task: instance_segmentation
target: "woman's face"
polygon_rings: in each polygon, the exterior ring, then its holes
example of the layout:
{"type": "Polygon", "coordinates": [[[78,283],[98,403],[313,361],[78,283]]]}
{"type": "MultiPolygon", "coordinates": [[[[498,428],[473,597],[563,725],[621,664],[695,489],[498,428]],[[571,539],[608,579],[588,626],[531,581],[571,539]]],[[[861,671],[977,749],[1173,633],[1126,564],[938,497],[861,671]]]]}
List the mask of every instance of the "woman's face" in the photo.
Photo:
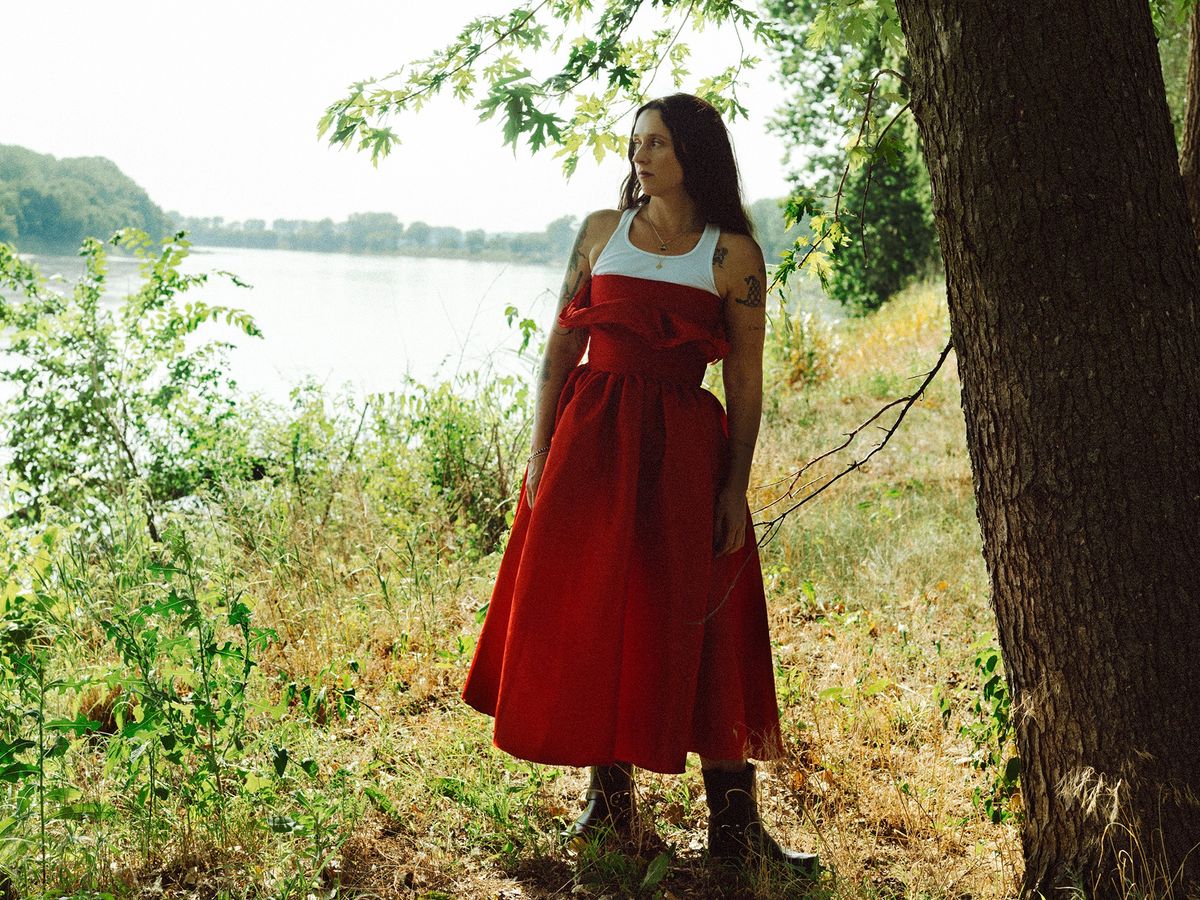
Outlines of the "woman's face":
{"type": "Polygon", "coordinates": [[[650,196],[664,196],[683,188],[684,177],[683,168],[676,156],[671,136],[658,110],[646,109],[637,117],[631,139],[631,159],[643,192],[650,196]]]}

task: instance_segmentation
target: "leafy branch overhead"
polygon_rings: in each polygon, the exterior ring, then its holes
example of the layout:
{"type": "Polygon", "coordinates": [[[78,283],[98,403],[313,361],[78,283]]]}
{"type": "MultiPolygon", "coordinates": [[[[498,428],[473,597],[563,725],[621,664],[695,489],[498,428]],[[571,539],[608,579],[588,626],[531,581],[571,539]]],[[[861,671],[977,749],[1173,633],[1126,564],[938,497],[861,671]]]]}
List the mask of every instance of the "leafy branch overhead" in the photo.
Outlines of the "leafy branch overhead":
{"type": "MultiPolygon", "coordinates": [[[[458,102],[473,102],[481,120],[498,120],[505,145],[524,143],[534,152],[553,146],[569,177],[583,154],[591,153],[599,162],[607,152],[624,153],[625,145],[619,122],[650,96],[684,88],[706,99],[731,121],[748,114],[738,95],[742,70],[759,62],[750,52],[756,45],[786,59],[785,47],[801,45],[849,58],[861,58],[869,44],[875,55],[898,68],[905,52],[894,0],[810,0],[773,3],[762,13],[732,0],[611,0],[599,5],[587,0],[530,0],[504,14],[480,16],[468,22],[446,48],[380,77],[354,83],[347,95],[330,105],[318,124],[318,134],[336,145],[369,152],[375,166],[401,139],[389,123],[397,113],[420,111],[431,98],[447,90],[458,102]],[[685,31],[700,32],[709,26],[726,29],[736,61],[715,74],[692,77],[690,47],[681,41],[685,31]]],[[[839,141],[849,171],[899,156],[903,142],[888,130],[908,101],[896,69],[883,68],[868,77],[845,78],[827,127],[845,134],[839,141]]],[[[822,191],[807,191],[794,197],[788,211],[788,225],[807,217],[815,223],[781,259],[774,282],[782,285],[790,273],[804,268],[826,279],[829,270],[828,251],[851,240],[850,232],[839,220],[840,186],[828,212],[822,191]]]]}
{"type": "MultiPolygon", "coordinates": [[[[653,88],[662,94],[681,87],[689,77],[689,46],[679,41],[686,27],[700,32],[706,25],[724,25],[735,29],[740,46],[745,35],[766,46],[779,40],[776,30],[749,8],[731,0],[610,0],[596,16],[591,0],[532,0],[501,15],[484,15],[471,20],[448,46],[428,57],[407,64],[384,76],[354,83],[346,96],[330,104],[318,125],[318,135],[337,145],[370,152],[373,165],[388,154],[401,138],[387,123],[394,114],[419,111],[430,99],[447,89],[460,103],[474,100],[482,121],[499,117],[505,144],[515,147],[523,138],[533,152],[555,144],[567,174],[574,172],[581,154],[589,151],[599,160],[608,152],[624,152],[616,123],[643,102],[653,88]],[[535,63],[540,57],[553,72],[548,75],[534,74],[535,63]],[[639,33],[633,28],[638,19],[658,18],[639,33]],[[668,74],[673,88],[666,90],[657,78],[668,74]]],[[[735,64],[695,82],[690,89],[713,104],[730,120],[747,114],[737,94],[739,73],[759,60],[742,52],[735,64]]]]}

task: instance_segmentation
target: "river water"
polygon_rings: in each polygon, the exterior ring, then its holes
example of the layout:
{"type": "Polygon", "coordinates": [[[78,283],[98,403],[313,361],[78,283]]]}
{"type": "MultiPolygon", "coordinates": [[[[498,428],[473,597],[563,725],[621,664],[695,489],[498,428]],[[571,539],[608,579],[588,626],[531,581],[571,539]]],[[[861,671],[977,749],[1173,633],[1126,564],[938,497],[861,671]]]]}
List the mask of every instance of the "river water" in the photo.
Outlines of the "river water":
{"type": "MultiPolygon", "coordinates": [[[[250,249],[196,247],[180,268],[186,273],[229,271],[253,288],[238,288],[228,279],[213,274],[205,285],[191,289],[182,299],[238,307],[252,314],[265,337],[252,339],[221,323],[206,331],[209,336],[234,341],[229,368],[241,387],[271,399],[285,401],[292,386],[311,378],[334,390],[345,388],[361,393],[402,389],[406,376],[424,382],[447,379],[468,371],[484,369],[500,374],[529,374],[539,338],[519,357],[520,331],[506,322],[505,307],[513,306],[545,329],[562,275],[559,267],[465,260],[250,249]]],[[[109,259],[108,296],[114,300],[137,290],[141,283],[137,260],[114,256],[109,259]]],[[[74,256],[33,256],[44,275],[61,274],[68,284],[55,282],[60,292],[83,271],[82,261],[74,256]]]]}

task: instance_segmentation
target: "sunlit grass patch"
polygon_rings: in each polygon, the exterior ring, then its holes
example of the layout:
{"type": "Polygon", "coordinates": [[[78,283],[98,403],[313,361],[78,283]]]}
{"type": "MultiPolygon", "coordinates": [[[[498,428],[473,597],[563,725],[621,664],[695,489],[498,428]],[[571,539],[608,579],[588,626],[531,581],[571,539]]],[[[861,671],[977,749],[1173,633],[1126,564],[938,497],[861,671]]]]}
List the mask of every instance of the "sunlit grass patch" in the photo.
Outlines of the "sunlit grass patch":
{"type": "MultiPolygon", "coordinates": [[[[5,691],[2,720],[10,768],[0,796],[12,824],[0,826],[0,864],[26,896],[74,892],[255,897],[799,897],[1003,897],[1015,892],[1019,863],[1014,822],[994,825],[971,800],[994,783],[972,734],[992,739],[978,677],[979,638],[992,630],[953,357],[883,451],[790,516],[762,550],[787,756],[763,769],[759,798],[766,827],[784,844],[820,853],[829,871],[816,886],[802,887],[768,868],[730,878],[712,870],[705,857],[706,802],[695,759],[682,776],[636,775],[644,839],[633,852],[565,848],[557,834],[578,812],[586,773],[514,760],[491,746],[491,721],[464,706],[459,696],[499,559],[495,535],[517,487],[512,448],[528,435],[516,394],[430,391],[412,399],[380,398],[376,419],[307,389],[291,411],[255,411],[260,478],[225,473],[191,508],[172,511],[163,532],[177,543],[150,541],[137,506],[117,507],[104,540],[60,530],[35,541],[14,534],[4,557],[5,691]]],[[[944,345],[946,324],[940,287],[911,288],[874,316],[818,326],[776,342],[806,357],[770,356],[752,505],[777,502],[800,466],[834,446],[883,404],[910,391],[944,345]]],[[[805,476],[819,483],[879,441],[874,429],[805,476]]]]}

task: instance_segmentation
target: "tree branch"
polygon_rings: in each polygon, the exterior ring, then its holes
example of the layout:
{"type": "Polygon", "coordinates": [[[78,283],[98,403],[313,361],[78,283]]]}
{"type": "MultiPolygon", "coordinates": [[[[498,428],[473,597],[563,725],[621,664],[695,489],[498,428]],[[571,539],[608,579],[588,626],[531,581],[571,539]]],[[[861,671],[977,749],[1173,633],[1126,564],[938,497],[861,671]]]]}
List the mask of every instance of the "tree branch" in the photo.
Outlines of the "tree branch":
{"type": "MultiPolygon", "coordinates": [[[[865,222],[866,206],[871,185],[873,171],[879,149],[886,134],[903,113],[911,107],[911,100],[898,110],[881,132],[872,150],[868,165],[859,219],[860,244],[862,248],[864,267],[869,267],[869,260],[865,235],[865,222]]],[[[881,69],[875,75],[867,102],[867,109],[863,119],[868,119],[879,77],[887,70],[881,69]]]]}
{"type": "MultiPolygon", "coordinates": [[[[793,499],[813,485],[821,482],[819,478],[800,485],[804,473],[820,462],[836,454],[850,445],[860,433],[889,410],[899,406],[900,410],[895,420],[890,427],[884,428],[884,437],[865,456],[852,462],[845,468],[831,477],[810,493],[806,493],[786,509],[771,519],[755,523],[755,527],[764,527],[765,531],[757,542],[759,547],[765,546],[774,536],[785,518],[803,505],[819,495],[847,474],[863,466],[888,443],[915,402],[920,399],[940,369],[952,349],[952,342],[948,341],[931,370],[926,373],[917,389],[912,393],[889,402],[849,433],[841,444],[805,463],[790,479],[788,490],[774,500],[753,512],[758,514],[782,502],[793,499]]],[[[764,486],[769,487],[784,483],[785,478],[764,486]]]]}
{"type": "MultiPolygon", "coordinates": [[[[470,66],[508,38],[521,29],[544,7],[549,4],[549,0],[542,0],[538,5],[528,10],[522,19],[508,29],[502,32],[487,46],[481,46],[467,55],[463,62],[454,68],[434,79],[428,84],[418,90],[411,91],[403,96],[392,100],[393,104],[398,107],[440,86],[444,81],[448,81],[456,74],[470,66]]],[[[493,17],[493,22],[500,17],[493,17]]]]}

